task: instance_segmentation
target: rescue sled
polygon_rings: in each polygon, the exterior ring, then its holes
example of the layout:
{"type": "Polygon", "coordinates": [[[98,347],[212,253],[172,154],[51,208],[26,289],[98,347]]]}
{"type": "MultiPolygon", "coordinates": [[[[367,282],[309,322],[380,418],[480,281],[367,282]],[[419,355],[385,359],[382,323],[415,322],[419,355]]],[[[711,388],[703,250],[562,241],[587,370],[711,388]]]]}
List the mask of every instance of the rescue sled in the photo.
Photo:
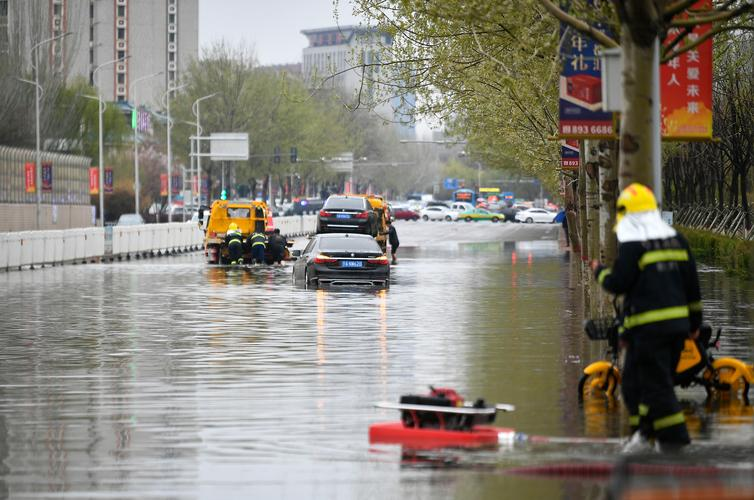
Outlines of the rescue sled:
{"type": "Polygon", "coordinates": [[[478,399],[473,403],[467,403],[454,389],[430,387],[430,395],[410,395],[402,396],[399,403],[379,402],[375,406],[379,408],[397,410],[401,411],[401,420],[397,422],[384,422],[371,425],[369,429],[369,440],[371,444],[399,444],[414,448],[467,447],[481,447],[494,446],[504,442],[512,442],[517,436],[513,429],[492,426],[497,413],[515,411],[515,406],[507,404],[486,405],[483,399],[478,399]]]}

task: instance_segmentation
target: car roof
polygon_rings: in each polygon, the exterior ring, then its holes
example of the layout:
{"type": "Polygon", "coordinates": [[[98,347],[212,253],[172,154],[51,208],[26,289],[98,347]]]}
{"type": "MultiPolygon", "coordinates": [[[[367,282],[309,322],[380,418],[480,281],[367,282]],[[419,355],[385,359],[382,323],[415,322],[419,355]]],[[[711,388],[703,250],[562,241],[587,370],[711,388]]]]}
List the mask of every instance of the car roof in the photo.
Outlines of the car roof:
{"type": "Polygon", "coordinates": [[[326,233],[324,234],[319,234],[315,236],[321,239],[324,238],[346,238],[367,239],[375,239],[370,235],[361,234],[355,233],[326,233]]]}

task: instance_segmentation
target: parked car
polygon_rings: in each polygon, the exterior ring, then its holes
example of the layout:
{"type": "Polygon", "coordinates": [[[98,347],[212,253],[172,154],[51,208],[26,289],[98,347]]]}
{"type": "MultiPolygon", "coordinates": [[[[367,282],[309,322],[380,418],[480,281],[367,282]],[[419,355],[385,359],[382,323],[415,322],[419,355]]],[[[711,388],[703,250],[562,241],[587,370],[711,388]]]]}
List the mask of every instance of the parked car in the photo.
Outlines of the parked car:
{"type": "Polygon", "coordinates": [[[476,208],[458,214],[458,220],[464,220],[467,222],[483,220],[489,220],[495,223],[505,220],[504,216],[500,214],[481,208],[476,208]]]}
{"type": "Polygon", "coordinates": [[[529,209],[519,211],[515,216],[516,220],[527,223],[532,223],[536,222],[543,223],[553,223],[556,214],[540,208],[531,208],[529,209]]]}
{"type": "Polygon", "coordinates": [[[450,206],[449,212],[445,219],[454,221],[458,219],[458,215],[463,212],[469,211],[474,209],[473,205],[468,202],[453,202],[450,206]]]}
{"type": "Polygon", "coordinates": [[[375,239],[369,235],[353,234],[332,234],[318,234],[311,239],[293,266],[293,277],[294,283],[308,286],[361,284],[389,286],[390,266],[388,257],[383,253],[375,239]]]}
{"type": "Polygon", "coordinates": [[[143,218],[140,214],[136,213],[128,213],[126,214],[121,214],[116,224],[118,226],[126,226],[146,224],[143,218]]]}
{"type": "Polygon", "coordinates": [[[451,220],[446,218],[451,216],[449,214],[449,209],[445,206],[430,206],[421,210],[420,213],[422,220],[426,221],[433,220],[451,220]]]}
{"type": "Polygon", "coordinates": [[[368,199],[362,196],[331,195],[317,215],[317,233],[323,233],[342,232],[366,234],[372,236],[377,236],[378,224],[377,216],[368,199]]]}
{"type": "Polygon", "coordinates": [[[313,199],[297,199],[284,211],[283,215],[288,216],[296,215],[315,214],[324,206],[324,200],[315,198],[313,199]]]}
{"type": "Polygon", "coordinates": [[[416,221],[420,219],[420,215],[418,211],[412,210],[407,206],[394,206],[391,211],[392,215],[395,220],[409,220],[416,221]]]}

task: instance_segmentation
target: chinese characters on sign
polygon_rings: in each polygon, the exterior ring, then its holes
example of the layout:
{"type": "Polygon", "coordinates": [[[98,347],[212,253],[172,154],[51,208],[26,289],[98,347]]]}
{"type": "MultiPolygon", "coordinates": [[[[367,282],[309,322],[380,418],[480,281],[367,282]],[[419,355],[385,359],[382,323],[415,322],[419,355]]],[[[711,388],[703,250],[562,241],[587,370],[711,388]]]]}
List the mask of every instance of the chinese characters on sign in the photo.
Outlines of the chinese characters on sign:
{"type": "Polygon", "coordinates": [[[583,139],[613,137],[615,133],[613,113],[601,111],[602,96],[600,59],[595,54],[596,42],[561,23],[561,47],[560,54],[562,69],[560,77],[559,122],[559,131],[561,138],[583,139]]]}
{"type": "Polygon", "coordinates": [[[561,146],[561,170],[578,170],[580,165],[580,154],[579,141],[574,139],[560,140],[561,146]]]}
{"type": "Polygon", "coordinates": [[[113,175],[113,169],[110,167],[105,167],[104,172],[104,192],[110,195],[113,191],[113,184],[114,180],[113,175]]]}
{"type": "Polygon", "coordinates": [[[89,187],[90,195],[95,195],[99,194],[99,167],[90,167],[89,172],[89,187]]]}
{"type": "Polygon", "coordinates": [[[36,167],[35,163],[28,162],[24,164],[25,184],[25,189],[26,193],[36,193],[36,167]]]}
{"type": "Polygon", "coordinates": [[[41,175],[42,179],[41,181],[42,185],[41,187],[42,191],[51,192],[53,188],[53,180],[52,163],[43,163],[41,166],[41,175]]]}
{"type": "MultiPolygon", "coordinates": [[[[677,139],[708,138],[712,137],[712,38],[663,64],[660,69],[661,87],[662,137],[677,139]]],[[[710,24],[693,27],[693,31],[686,36],[685,40],[675,46],[676,50],[686,44],[692,44],[712,29],[710,24]]],[[[674,27],[668,29],[668,36],[664,42],[666,46],[684,33],[683,29],[674,27]]],[[[691,9],[709,11],[712,7],[712,0],[700,0],[691,9]]],[[[682,17],[688,17],[684,13],[682,17]]]]}

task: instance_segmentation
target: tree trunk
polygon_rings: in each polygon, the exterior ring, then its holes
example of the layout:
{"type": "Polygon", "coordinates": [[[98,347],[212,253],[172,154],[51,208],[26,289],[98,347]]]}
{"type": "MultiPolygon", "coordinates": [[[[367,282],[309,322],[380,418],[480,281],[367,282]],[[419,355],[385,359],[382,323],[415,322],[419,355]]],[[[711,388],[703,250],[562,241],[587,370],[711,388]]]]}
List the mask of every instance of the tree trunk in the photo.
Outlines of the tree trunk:
{"type": "Polygon", "coordinates": [[[618,159],[618,144],[614,141],[603,141],[599,146],[604,149],[600,159],[600,240],[601,255],[600,260],[608,265],[612,264],[617,256],[617,241],[614,230],[616,219],[616,206],[618,183],[617,163],[618,159]]]}
{"type": "MultiPolygon", "coordinates": [[[[600,199],[599,176],[599,158],[596,140],[585,141],[586,163],[585,167],[587,180],[586,187],[586,214],[588,242],[588,256],[587,263],[600,258],[600,199]]],[[[590,298],[589,305],[590,317],[595,317],[599,315],[599,308],[601,293],[600,286],[594,279],[590,279],[590,268],[585,266],[590,298]]]]}
{"type": "Polygon", "coordinates": [[[587,271],[589,259],[588,255],[589,239],[587,221],[587,214],[586,191],[587,177],[585,169],[586,158],[584,145],[585,141],[581,141],[580,152],[580,163],[578,189],[579,223],[579,228],[581,247],[581,268],[582,286],[584,301],[584,311],[590,311],[590,298],[589,289],[590,277],[587,271]]]}
{"type": "Polygon", "coordinates": [[[567,177],[566,176],[565,195],[565,206],[568,232],[571,248],[574,253],[581,254],[581,246],[579,236],[579,220],[578,216],[576,194],[574,189],[574,185],[577,184],[577,180],[573,180],[567,177]]]}
{"type": "Polygon", "coordinates": [[[623,52],[623,72],[624,108],[621,116],[620,137],[620,159],[619,182],[621,190],[633,182],[638,182],[648,186],[656,192],[653,180],[652,162],[653,153],[652,128],[652,89],[653,69],[652,60],[653,50],[652,46],[641,46],[632,39],[629,28],[624,26],[621,43],[623,52]]]}

